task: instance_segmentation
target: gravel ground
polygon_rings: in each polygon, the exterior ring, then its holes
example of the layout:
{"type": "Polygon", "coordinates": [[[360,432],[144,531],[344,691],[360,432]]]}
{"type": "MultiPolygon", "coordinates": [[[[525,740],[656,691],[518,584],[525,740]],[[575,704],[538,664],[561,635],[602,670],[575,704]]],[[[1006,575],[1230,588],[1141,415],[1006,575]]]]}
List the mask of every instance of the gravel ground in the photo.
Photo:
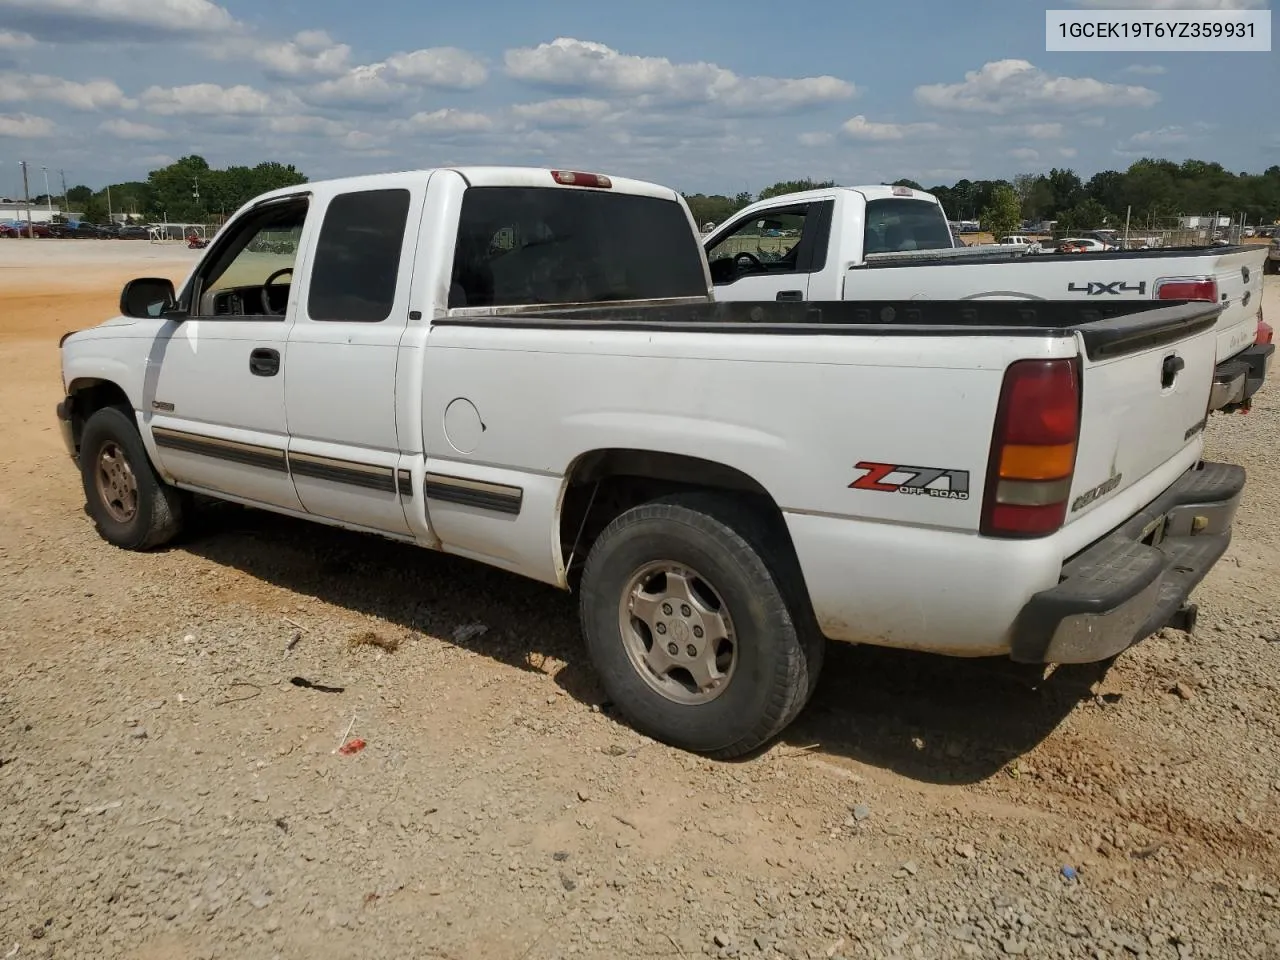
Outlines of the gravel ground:
{"type": "MultiPolygon", "coordinates": [[[[643,739],[610,716],[579,647],[572,598],[486,568],[370,538],[225,506],[212,507],[181,545],[145,556],[115,551],[97,538],[83,514],[77,479],[52,430],[58,387],[51,340],[67,326],[56,311],[26,317],[0,351],[0,536],[0,957],[273,958],[853,957],[1280,957],[1280,727],[1275,712],[1280,674],[1280,535],[1280,393],[1273,385],[1249,416],[1215,417],[1208,431],[1209,456],[1245,464],[1251,476],[1231,552],[1200,589],[1201,619],[1195,637],[1169,629],[1121,657],[1110,670],[1062,669],[1044,683],[1004,662],[963,661],[863,648],[834,647],[815,701],[780,743],[741,763],[712,763],[643,739]],[[335,749],[353,736],[368,745],[352,756],[335,749]]],[[[1270,285],[1267,311],[1280,317],[1280,285],[1270,285]]]]}

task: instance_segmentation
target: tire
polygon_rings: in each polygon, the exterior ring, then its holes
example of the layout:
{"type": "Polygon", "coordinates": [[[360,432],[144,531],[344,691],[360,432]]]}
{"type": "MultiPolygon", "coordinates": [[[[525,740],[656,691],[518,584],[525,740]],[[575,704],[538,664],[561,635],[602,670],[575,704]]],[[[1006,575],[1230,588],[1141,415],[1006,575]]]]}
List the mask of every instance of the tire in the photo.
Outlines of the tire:
{"type": "Polygon", "coordinates": [[[800,570],[781,522],[737,499],[716,493],[680,493],[637,506],[618,516],[594,542],[581,579],[580,619],[589,656],[610,700],[629,723],[655,740],[717,759],[729,759],[750,752],[775,737],[799,714],[817,685],[825,644],[809,605],[800,570]],[[730,636],[713,650],[707,642],[693,655],[699,638],[710,642],[714,632],[730,636]],[[692,605],[681,601],[686,595],[697,599],[692,605]],[[660,645],[657,630],[665,631],[660,645]]]}
{"type": "Polygon", "coordinates": [[[188,498],[184,493],[165,483],[154,470],[131,414],[117,407],[107,407],[92,413],[85,425],[80,442],[79,463],[88,512],[102,538],[115,546],[129,550],[147,550],[172,540],[182,529],[188,498]]]}

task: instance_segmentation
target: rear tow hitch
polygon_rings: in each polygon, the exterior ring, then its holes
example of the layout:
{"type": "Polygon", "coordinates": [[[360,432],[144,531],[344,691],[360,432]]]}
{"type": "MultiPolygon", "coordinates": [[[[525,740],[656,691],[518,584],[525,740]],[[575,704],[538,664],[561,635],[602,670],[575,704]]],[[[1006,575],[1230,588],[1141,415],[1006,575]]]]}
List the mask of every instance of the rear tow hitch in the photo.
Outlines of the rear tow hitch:
{"type": "Polygon", "coordinates": [[[1189,634],[1193,632],[1198,618],[1198,606],[1194,603],[1185,603],[1170,617],[1167,626],[1180,630],[1189,634]]]}

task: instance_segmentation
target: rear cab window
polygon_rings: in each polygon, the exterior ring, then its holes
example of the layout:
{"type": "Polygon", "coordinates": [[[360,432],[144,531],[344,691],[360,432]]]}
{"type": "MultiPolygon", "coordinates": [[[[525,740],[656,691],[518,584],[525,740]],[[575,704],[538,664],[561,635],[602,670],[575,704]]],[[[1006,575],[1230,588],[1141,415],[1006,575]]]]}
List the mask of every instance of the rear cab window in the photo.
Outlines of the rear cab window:
{"type": "Polygon", "coordinates": [[[950,249],[954,244],[949,224],[940,205],[928,201],[894,197],[867,201],[864,234],[864,254],[895,253],[919,250],[950,249]]]}
{"type": "Polygon", "coordinates": [[[683,207],[673,200],[599,190],[541,187],[470,187],[463,196],[448,304],[449,308],[571,304],[707,297],[707,286],[700,245],[683,207]]]}
{"type": "Polygon", "coordinates": [[[405,189],[384,189],[340,194],[331,201],[325,214],[317,245],[308,300],[308,314],[312,320],[378,323],[388,319],[394,304],[403,243],[410,205],[410,192],[405,189]]]}

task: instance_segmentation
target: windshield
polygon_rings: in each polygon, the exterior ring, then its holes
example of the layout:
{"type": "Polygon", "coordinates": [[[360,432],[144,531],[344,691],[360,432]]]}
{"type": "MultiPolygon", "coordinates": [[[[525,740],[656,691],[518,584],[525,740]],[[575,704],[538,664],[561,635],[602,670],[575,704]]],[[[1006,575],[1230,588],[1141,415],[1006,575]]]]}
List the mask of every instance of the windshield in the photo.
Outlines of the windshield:
{"type": "Polygon", "coordinates": [[[940,205],[924,200],[897,198],[870,200],[866,208],[866,222],[864,234],[864,254],[893,253],[917,250],[952,248],[954,243],[948,222],[940,205]]]}
{"type": "Polygon", "coordinates": [[[475,187],[464,192],[449,301],[451,307],[608,302],[708,296],[700,242],[682,206],[673,200],[603,191],[532,187],[475,187]]]}

